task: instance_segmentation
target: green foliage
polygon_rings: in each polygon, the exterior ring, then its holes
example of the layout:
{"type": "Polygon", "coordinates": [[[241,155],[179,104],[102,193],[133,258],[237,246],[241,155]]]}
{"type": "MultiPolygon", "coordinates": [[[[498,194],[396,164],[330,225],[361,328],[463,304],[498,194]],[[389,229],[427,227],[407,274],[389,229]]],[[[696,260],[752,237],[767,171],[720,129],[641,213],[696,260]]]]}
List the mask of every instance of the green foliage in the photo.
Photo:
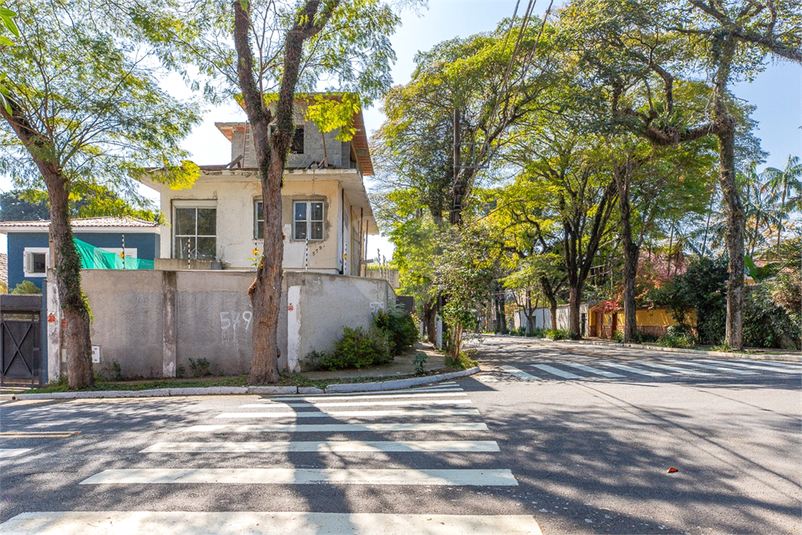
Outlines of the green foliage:
{"type": "Polygon", "coordinates": [[[328,356],[321,353],[311,354],[307,359],[316,360],[320,368],[331,370],[354,368],[358,369],[389,362],[393,360],[393,355],[390,350],[390,342],[384,332],[374,328],[367,332],[360,327],[354,328],[344,327],[342,336],[335,344],[334,352],[328,356]]]}
{"type": "Polygon", "coordinates": [[[641,344],[646,343],[657,342],[660,337],[652,334],[647,333],[640,329],[636,331],[635,336],[633,342],[641,344]]]}
{"type": "Polygon", "coordinates": [[[386,311],[381,310],[374,316],[373,323],[376,328],[385,334],[390,343],[390,349],[393,355],[397,356],[406,349],[410,347],[417,341],[418,335],[418,330],[414,320],[410,314],[399,308],[394,307],[386,311]]]}
{"type": "Polygon", "coordinates": [[[743,327],[744,333],[744,345],[750,347],[785,348],[795,349],[799,347],[802,336],[802,327],[799,322],[799,308],[795,314],[790,314],[773,300],[771,289],[767,284],[745,286],[743,327]]]}
{"type": "Polygon", "coordinates": [[[413,361],[413,365],[415,370],[416,375],[424,375],[426,371],[425,369],[425,365],[427,361],[427,357],[426,353],[422,351],[418,351],[413,361]]]}
{"type": "Polygon", "coordinates": [[[754,281],[759,283],[767,280],[774,276],[779,270],[781,266],[779,263],[768,263],[761,267],[756,266],[751,256],[746,255],[744,261],[746,275],[747,273],[754,281]]]}
{"type": "Polygon", "coordinates": [[[25,146],[8,125],[0,131],[0,171],[12,178],[17,186],[44,190],[43,180],[34,159],[58,169],[70,184],[70,195],[79,194],[80,185],[105,188],[133,206],[147,205],[131,178],[141,176],[145,168],[176,166],[189,154],[178,145],[192,126],[200,122],[197,105],[172,98],[160,88],[155,50],[143,45],[144,35],[130,17],[131,13],[102,0],[65,0],[57,2],[16,2],[17,24],[21,37],[14,46],[3,50],[4,64],[8,77],[5,86],[15,107],[14,113],[25,118],[42,144],[25,146]]]}
{"type": "Polygon", "coordinates": [[[700,258],[690,263],[686,272],[678,276],[668,285],[662,288],[657,298],[660,304],[670,307],[675,320],[682,325],[688,326],[690,312],[695,309],[697,320],[695,325],[699,342],[703,344],[718,344],[724,337],[726,310],[726,284],[728,276],[726,258],[721,257],[715,260],[700,258]]]}
{"type": "Polygon", "coordinates": [[[551,329],[553,330],[548,330],[544,332],[544,337],[551,340],[566,340],[570,338],[570,334],[568,330],[562,329],[551,329]]]}
{"type": "Polygon", "coordinates": [[[618,343],[623,343],[624,341],[624,336],[622,332],[617,330],[614,334],[613,336],[613,340],[618,343]]]}
{"type": "Polygon", "coordinates": [[[695,346],[695,339],[691,333],[679,333],[675,334],[670,332],[658,340],[660,346],[672,348],[691,348],[695,346]]]}
{"type": "Polygon", "coordinates": [[[30,294],[42,294],[42,290],[38,287],[32,282],[27,280],[25,280],[17,285],[11,292],[11,294],[19,295],[30,294]]]}
{"type": "Polygon", "coordinates": [[[478,366],[478,362],[471,357],[473,356],[467,353],[469,352],[461,351],[456,357],[446,356],[445,361],[446,366],[453,368],[462,369],[469,369],[478,366]]]}
{"type": "Polygon", "coordinates": [[[189,364],[191,371],[191,375],[194,377],[200,377],[207,376],[211,375],[210,368],[210,364],[208,360],[204,358],[194,359],[189,357],[189,364]]]}

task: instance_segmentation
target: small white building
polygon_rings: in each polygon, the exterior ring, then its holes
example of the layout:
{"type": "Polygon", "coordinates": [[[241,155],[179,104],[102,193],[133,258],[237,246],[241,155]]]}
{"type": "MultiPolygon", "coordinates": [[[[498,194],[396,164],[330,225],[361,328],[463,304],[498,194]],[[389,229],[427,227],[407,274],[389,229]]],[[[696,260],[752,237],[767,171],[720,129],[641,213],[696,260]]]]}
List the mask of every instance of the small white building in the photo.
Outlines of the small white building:
{"type": "MultiPolygon", "coordinates": [[[[310,121],[304,119],[307,102],[299,99],[296,103],[296,130],[284,177],[282,192],[282,215],[285,240],[283,264],[285,269],[355,276],[363,274],[367,235],[379,233],[363,182],[363,176],[374,174],[361,111],[354,115],[355,136],[347,143],[336,139],[337,131],[323,133],[310,121]]],[[[160,257],[164,259],[186,259],[211,260],[217,269],[251,269],[255,264],[253,249],[263,250],[263,214],[261,190],[251,132],[248,123],[216,123],[217,128],[231,145],[231,161],[227,165],[201,166],[201,176],[190,189],[178,190],[149,179],[144,183],[160,193],[160,206],[167,222],[162,229],[160,257]]]]}

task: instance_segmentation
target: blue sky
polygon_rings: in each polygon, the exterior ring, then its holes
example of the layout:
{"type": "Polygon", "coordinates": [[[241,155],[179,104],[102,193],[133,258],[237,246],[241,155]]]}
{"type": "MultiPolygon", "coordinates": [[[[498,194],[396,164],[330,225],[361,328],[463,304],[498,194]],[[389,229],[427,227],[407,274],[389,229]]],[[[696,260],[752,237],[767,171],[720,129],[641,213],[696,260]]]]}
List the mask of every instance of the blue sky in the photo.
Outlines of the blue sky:
{"type": "MultiPolygon", "coordinates": [[[[516,0],[430,0],[428,9],[404,13],[402,26],[392,39],[398,59],[392,71],[394,83],[401,84],[408,82],[414,67],[413,57],[417,51],[429,49],[437,43],[459,36],[463,37],[494,29],[501,20],[512,15],[516,4],[516,0]]],[[[789,154],[802,155],[802,66],[781,62],[772,64],[751,83],[740,83],[732,87],[736,96],[758,106],[753,116],[759,123],[758,137],[762,138],[762,146],[769,154],[766,166],[782,167],[789,154]]],[[[230,160],[230,145],[214,126],[215,121],[244,120],[244,114],[238,107],[231,105],[207,110],[203,124],[195,129],[184,142],[184,147],[190,151],[197,164],[219,164],[230,160]]],[[[365,122],[369,133],[380,126],[383,116],[378,106],[365,110],[365,122]]],[[[385,239],[372,239],[368,247],[368,256],[372,255],[378,247],[389,260],[393,246],[385,239]]],[[[11,188],[10,181],[0,178],[0,190],[5,191],[11,188]]],[[[542,15],[548,5],[545,0],[541,0],[535,9],[542,15]]],[[[0,235],[0,251],[6,251],[5,236],[0,235]]],[[[522,2],[519,9],[523,10],[527,2],[522,2]]]]}

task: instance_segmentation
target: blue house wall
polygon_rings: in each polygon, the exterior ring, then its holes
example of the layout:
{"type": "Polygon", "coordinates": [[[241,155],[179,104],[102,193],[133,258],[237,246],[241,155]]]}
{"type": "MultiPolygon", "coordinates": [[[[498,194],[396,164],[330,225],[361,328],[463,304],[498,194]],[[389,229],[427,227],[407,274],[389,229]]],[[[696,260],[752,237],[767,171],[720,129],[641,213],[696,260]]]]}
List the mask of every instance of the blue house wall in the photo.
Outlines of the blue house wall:
{"type": "MultiPolygon", "coordinates": [[[[100,248],[121,248],[123,234],[125,235],[125,249],[137,249],[137,259],[153,260],[158,257],[160,245],[160,235],[155,233],[119,233],[74,232],[74,236],[80,240],[100,248]]],[[[8,232],[8,282],[9,292],[18,284],[27,279],[41,289],[46,277],[24,277],[24,248],[49,247],[49,233],[15,232],[8,232]]]]}

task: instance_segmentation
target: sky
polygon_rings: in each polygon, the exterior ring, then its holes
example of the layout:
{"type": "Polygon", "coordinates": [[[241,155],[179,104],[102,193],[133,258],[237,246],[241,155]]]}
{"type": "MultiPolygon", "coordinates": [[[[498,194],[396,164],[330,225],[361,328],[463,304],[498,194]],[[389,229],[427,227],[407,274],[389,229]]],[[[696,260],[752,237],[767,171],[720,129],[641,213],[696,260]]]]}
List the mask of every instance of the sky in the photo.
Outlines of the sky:
{"type": "MultiPolygon", "coordinates": [[[[402,25],[391,39],[398,59],[392,70],[394,85],[408,82],[414,69],[414,57],[417,52],[428,50],[438,43],[456,37],[465,37],[481,32],[492,31],[503,18],[512,16],[516,5],[516,0],[429,0],[428,7],[417,12],[407,11],[402,14],[402,25]]],[[[783,62],[769,65],[752,83],[740,83],[733,86],[734,95],[758,106],[753,115],[758,122],[757,137],[761,138],[763,149],[769,153],[766,165],[783,168],[789,155],[802,156],[802,66],[783,62]]],[[[193,161],[200,165],[228,163],[230,159],[230,143],[214,126],[214,122],[237,121],[245,120],[244,112],[234,104],[227,106],[207,107],[203,123],[194,129],[182,145],[191,153],[193,161]]],[[[381,125],[384,117],[377,103],[364,111],[365,124],[369,135],[381,125]]],[[[377,248],[389,260],[392,255],[392,244],[384,238],[371,236],[367,251],[368,257],[375,256],[377,248]]],[[[535,11],[542,16],[548,4],[547,0],[537,0],[535,11]]],[[[8,179],[0,178],[0,192],[12,189],[8,179]]],[[[6,252],[6,238],[0,234],[0,252],[6,252]]],[[[526,4],[522,1],[519,10],[520,15],[526,4]]],[[[152,198],[158,199],[153,191],[152,198]]]]}

